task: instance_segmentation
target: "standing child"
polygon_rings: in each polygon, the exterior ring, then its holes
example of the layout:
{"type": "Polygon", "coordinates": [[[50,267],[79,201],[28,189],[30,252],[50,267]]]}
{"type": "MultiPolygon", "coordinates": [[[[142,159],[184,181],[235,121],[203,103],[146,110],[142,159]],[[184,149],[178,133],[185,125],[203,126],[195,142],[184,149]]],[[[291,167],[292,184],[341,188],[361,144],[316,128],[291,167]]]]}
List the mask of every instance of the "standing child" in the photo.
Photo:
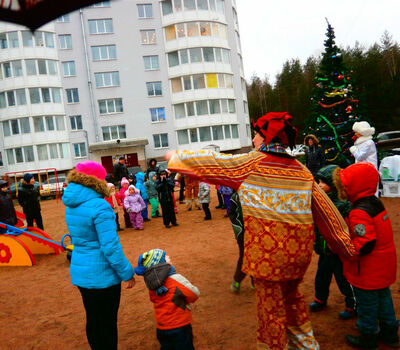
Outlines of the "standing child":
{"type": "Polygon", "coordinates": [[[140,194],[139,190],[132,185],[131,184],[125,194],[124,205],[126,209],[129,214],[132,225],[136,230],[143,230],[143,219],[141,213],[141,211],[145,208],[145,204],[140,194]]]}
{"type": "Polygon", "coordinates": [[[42,217],[41,214],[41,208],[39,200],[40,199],[39,186],[35,186],[35,180],[32,174],[28,173],[25,173],[22,180],[22,186],[20,190],[18,190],[18,201],[21,206],[26,217],[27,224],[28,228],[33,226],[33,221],[35,221],[38,228],[44,230],[42,217]]]}
{"type": "Polygon", "coordinates": [[[191,308],[188,304],[193,303],[197,300],[200,294],[198,288],[191,284],[186,278],[179,274],[177,274],[175,269],[172,265],[170,257],[166,255],[165,251],[158,249],[153,249],[141,255],[138,260],[138,265],[135,269],[136,275],[143,275],[146,285],[149,290],[150,299],[154,306],[157,328],[157,338],[161,346],[161,350],[194,350],[193,341],[191,308]]]}
{"type": "Polygon", "coordinates": [[[178,226],[176,220],[176,216],[174,211],[173,198],[174,184],[173,180],[168,178],[168,174],[166,170],[162,170],[159,174],[160,176],[156,184],[156,188],[158,193],[159,201],[161,205],[162,211],[163,222],[166,228],[170,228],[170,222],[174,226],[178,226]]]}
{"type": "Polygon", "coordinates": [[[145,208],[141,212],[143,220],[146,222],[151,220],[148,217],[148,200],[149,198],[144,184],[144,180],[145,174],[142,172],[138,172],[136,175],[136,183],[135,187],[140,191],[140,194],[145,204],[145,208]]]}
{"type": "MultiPolygon", "coordinates": [[[[339,318],[346,320],[356,316],[354,294],[350,285],[343,274],[343,265],[338,255],[331,251],[322,237],[316,229],[316,237],[314,245],[315,252],[319,254],[318,267],[315,279],[315,300],[308,306],[312,312],[320,311],[326,307],[329,294],[329,289],[333,274],[340,292],[345,296],[346,310],[339,312],[339,318]]],[[[350,202],[339,200],[337,190],[332,176],[334,172],[338,167],[337,165],[329,165],[320,169],[314,176],[318,182],[320,188],[327,193],[329,197],[344,218],[348,216],[350,209],[350,202]]]]}
{"type": "Polygon", "coordinates": [[[120,226],[119,222],[119,218],[118,211],[119,213],[119,208],[122,204],[119,198],[119,194],[117,193],[116,192],[114,184],[110,183],[107,183],[110,192],[110,196],[109,197],[105,197],[105,199],[111,206],[116,217],[116,219],[117,231],[121,231],[123,230],[120,226]]]}
{"type": "Polygon", "coordinates": [[[159,209],[158,194],[156,187],[156,183],[157,179],[156,172],[152,171],[150,172],[149,173],[149,180],[145,182],[144,186],[145,185],[151,207],[151,217],[154,218],[160,217],[159,209]]]}
{"type": "MultiPolygon", "coordinates": [[[[16,213],[9,189],[8,190],[8,185],[7,181],[0,180],[0,222],[13,226],[17,224],[17,218],[16,213]]],[[[3,233],[7,231],[5,228],[0,228],[0,233],[3,233]]]]}
{"type": "Polygon", "coordinates": [[[204,182],[200,182],[199,189],[199,199],[205,214],[204,220],[210,220],[212,219],[211,214],[209,207],[210,199],[210,187],[208,183],[204,182]]]}
{"type": "Polygon", "coordinates": [[[128,228],[132,228],[132,223],[131,223],[129,214],[126,209],[124,204],[125,194],[128,189],[129,185],[129,180],[125,178],[122,178],[121,183],[121,188],[118,194],[119,194],[120,200],[122,204],[123,208],[124,217],[125,227],[128,228]]]}
{"type": "Polygon", "coordinates": [[[351,202],[352,206],[348,219],[348,223],[351,234],[351,238],[358,254],[355,258],[345,259],[343,263],[345,277],[353,287],[356,298],[358,318],[356,323],[360,336],[346,335],[347,342],[354,347],[366,349],[377,348],[377,340],[392,347],[399,347],[398,329],[399,324],[395,314],[390,288],[396,279],[397,260],[391,223],[387,213],[380,199],[376,197],[375,193],[379,179],[379,175],[373,164],[365,162],[349,165],[346,169],[336,169],[334,175],[339,193],[339,198],[346,198],[351,202]]]}
{"type": "Polygon", "coordinates": [[[198,197],[199,185],[199,181],[198,179],[194,177],[186,176],[185,183],[185,190],[186,206],[189,212],[190,211],[192,210],[192,204],[199,210],[201,210],[201,208],[198,197]]]}
{"type": "Polygon", "coordinates": [[[223,198],[224,204],[226,208],[226,212],[228,212],[223,216],[227,217],[229,216],[230,204],[230,200],[233,193],[233,189],[227,186],[224,186],[220,185],[218,190],[221,194],[223,198]]]}

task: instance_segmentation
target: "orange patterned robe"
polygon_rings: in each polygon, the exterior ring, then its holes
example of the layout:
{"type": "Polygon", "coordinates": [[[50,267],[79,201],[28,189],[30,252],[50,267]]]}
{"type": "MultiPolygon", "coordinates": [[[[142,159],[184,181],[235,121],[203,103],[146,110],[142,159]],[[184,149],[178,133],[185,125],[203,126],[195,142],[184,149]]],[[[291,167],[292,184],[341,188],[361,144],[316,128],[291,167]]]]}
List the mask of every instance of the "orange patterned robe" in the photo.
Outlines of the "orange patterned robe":
{"type": "Polygon", "coordinates": [[[314,222],[316,222],[321,233],[334,251],[343,256],[352,256],[355,252],[345,224],[340,214],[324,192],[316,185],[310,172],[295,159],[258,152],[239,155],[230,155],[204,151],[192,152],[184,151],[175,153],[168,165],[169,169],[202,177],[208,182],[227,185],[237,190],[241,200],[245,229],[245,250],[242,271],[254,277],[258,309],[257,345],[261,349],[320,349],[314,337],[303,295],[299,291],[298,287],[310,263],[313,249],[314,233],[314,222]]]}

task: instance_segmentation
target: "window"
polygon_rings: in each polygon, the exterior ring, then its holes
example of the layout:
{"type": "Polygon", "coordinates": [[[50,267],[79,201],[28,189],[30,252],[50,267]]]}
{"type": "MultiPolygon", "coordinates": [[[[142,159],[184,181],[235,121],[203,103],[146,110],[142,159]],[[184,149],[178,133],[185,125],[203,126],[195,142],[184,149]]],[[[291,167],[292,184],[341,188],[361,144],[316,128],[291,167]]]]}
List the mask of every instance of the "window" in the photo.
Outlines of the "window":
{"type": "Polygon", "coordinates": [[[183,0],[184,4],[184,9],[185,11],[190,10],[196,10],[196,5],[195,0],[183,0]]]}
{"type": "Polygon", "coordinates": [[[201,142],[210,141],[211,141],[211,134],[210,127],[206,126],[208,127],[201,127],[199,128],[200,140],[201,142]]]}
{"type": "Polygon", "coordinates": [[[20,134],[18,120],[17,119],[9,121],[11,122],[11,130],[13,135],[17,135],[20,134]]]}
{"type": "Polygon", "coordinates": [[[155,56],[143,56],[145,70],[155,70],[159,69],[159,56],[157,55],[153,55],[155,56]]]}
{"type": "Polygon", "coordinates": [[[92,8],[99,7],[110,7],[110,1],[101,1],[101,2],[93,4],[94,5],[88,6],[90,7],[94,7],[92,8]]]}
{"type": "Polygon", "coordinates": [[[230,125],[224,125],[224,129],[225,139],[231,138],[231,136],[230,125]]]}
{"type": "Polygon", "coordinates": [[[2,122],[3,128],[3,133],[5,137],[7,136],[30,133],[30,129],[29,118],[21,118],[17,119],[4,121],[2,122]]]}
{"type": "Polygon", "coordinates": [[[190,59],[191,63],[203,62],[202,61],[202,57],[201,48],[191,48],[193,49],[189,49],[190,55],[190,59]]]}
{"type": "Polygon", "coordinates": [[[51,102],[50,89],[48,88],[41,88],[42,102],[45,103],[49,103],[51,102]]]}
{"type": "Polygon", "coordinates": [[[96,87],[104,87],[119,86],[120,84],[119,76],[119,72],[104,72],[100,73],[95,73],[94,75],[95,77],[96,87]]]}
{"type": "Polygon", "coordinates": [[[153,134],[154,146],[154,148],[165,148],[169,146],[168,143],[168,134],[166,133],[162,133],[164,134],[153,134]]]}
{"type": "MultiPolygon", "coordinates": [[[[59,103],[63,102],[61,100],[61,89],[59,88],[51,88],[53,103],[59,103]]],[[[79,101],[79,98],[78,99],[79,101]]]]}
{"type": "Polygon", "coordinates": [[[10,32],[6,35],[8,35],[8,40],[10,48],[18,48],[19,46],[18,32],[14,31],[16,32],[10,32]]]}
{"type": "Polygon", "coordinates": [[[208,10],[208,1],[206,0],[197,0],[197,6],[198,10],[208,10]]]}
{"type": "Polygon", "coordinates": [[[182,92],[182,85],[181,78],[173,78],[172,80],[171,78],[171,83],[172,91],[173,93],[182,92]]]}
{"type": "Polygon", "coordinates": [[[92,53],[93,61],[105,60],[109,60],[116,59],[116,45],[104,45],[102,46],[92,46],[91,49],[92,53]]]}
{"type": "Polygon", "coordinates": [[[190,141],[190,142],[194,143],[192,142],[198,142],[198,138],[197,129],[195,128],[191,129],[189,129],[190,141]]]}
{"type": "Polygon", "coordinates": [[[37,132],[44,132],[45,130],[45,126],[44,122],[43,117],[35,117],[33,118],[34,124],[34,131],[37,132]]]}
{"type": "Polygon", "coordinates": [[[112,126],[102,127],[103,139],[105,141],[121,139],[125,139],[126,137],[126,130],[125,125],[115,125],[117,126],[112,126]]]}
{"type": "Polygon", "coordinates": [[[60,115],[59,116],[55,116],[55,120],[56,128],[58,131],[64,131],[65,129],[64,116],[60,115]]]}
{"type": "Polygon", "coordinates": [[[37,47],[44,47],[44,43],[43,32],[39,31],[35,31],[34,33],[35,43],[37,47]]]}
{"type": "Polygon", "coordinates": [[[24,161],[27,162],[33,162],[35,160],[34,157],[33,146],[25,146],[24,148],[23,146],[24,156],[24,161]]]}
{"type": "Polygon", "coordinates": [[[208,113],[207,100],[203,100],[201,101],[196,101],[196,109],[197,115],[207,115],[208,113]]]}
{"type": "Polygon", "coordinates": [[[22,31],[22,36],[23,46],[26,47],[33,47],[33,37],[31,32],[29,31],[22,31]]]}
{"type": "Polygon", "coordinates": [[[144,44],[156,44],[156,34],[155,30],[142,30],[140,31],[141,39],[141,43],[144,44]]]}
{"type": "Polygon", "coordinates": [[[151,18],[153,17],[152,12],[152,4],[139,4],[137,5],[138,11],[138,17],[141,18],[151,18]]]}
{"type": "Polygon", "coordinates": [[[58,149],[57,144],[49,144],[49,147],[50,159],[55,159],[59,158],[58,153],[58,149]]]}
{"type": "Polygon", "coordinates": [[[188,117],[195,116],[195,109],[194,102],[187,102],[186,105],[187,111],[187,115],[190,116],[188,117]]]}
{"type": "Polygon", "coordinates": [[[92,34],[98,34],[113,33],[113,24],[112,19],[99,19],[97,20],[88,20],[89,28],[89,33],[92,34]]]}
{"type": "Polygon", "coordinates": [[[67,143],[61,143],[63,144],[58,144],[60,158],[69,158],[69,144],[67,143]]]}
{"type": "Polygon", "coordinates": [[[46,118],[45,116],[46,126],[46,130],[49,131],[53,131],[55,130],[55,126],[53,117],[51,116],[47,116],[46,118]]]}
{"type": "Polygon", "coordinates": [[[42,59],[38,59],[37,61],[38,65],[38,68],[39,74],[44,75],[48,74],[47,73],[46,61],[42,59]]]}
{"type": "Polygon", "coordinates": [[[27,59],[29,60],[25,60],[26,69],[27,73],[27,75],[36,75],[37,73],[36,60],[32,59],[27,59]]]}
{"type": "Polygon", "coordinates": [[[26,97],[25,89],[17,89],[16,91],[15,89],[17,100],[17,105],[26,105],[27,102],[26,97]]]}
{"type": "Polygon", "coordinates": [[[211,127],[212,131],[213,140],[222,140],[224,138],[223,135],[223,129],[221,125],[217,126],[213,126],[211,127]]]}
{"type": "Polygon", "coordinates": [[[177,133],[178,144],[182,145],[183,144],[187,144],[189,143],[188,130],[186,129],[182,130],[178,130],[177,133]]]}
{"type": "Polygon", "coordinates": [[[6,151],[8,163],[10,165],[15,164],[15,159],[13,149],[7,149],[6,151]]]}
{"type": "Polygon", "coordinates": [[[232,134],[232,138],[239,138],[238,127],[238,125],[231,125],[232,134]]]}
{"type": "Polygon", "coordinates": [[[104,114],[119,113],[123,112],[123,109],[122,98],[116,98],[112,99],[100,100],[98,101],[100,114],[104,114]]]}
{"type": "Polygon", "coordinates": [[[75,62],[73,61],[69,61],[65,62],[62,62],[64,78],[65,77],[75,76],[76,74],[75,66],[75,62]]]}
{"type": "Polygon", "coordinates": [[[5,92],[1,92],[0,95],[0,108],[6,108],[7,106],[5,94],[5,92]]]}
{"type": "Polygon", "coordinates": [[[22,64],[21,60],[16,60],[18,61],[13,61],[11,62],[13,74],[14,77],[22,76],[23,75],[22,64]]]}
{"type": "Polygon", "coordinates": [[[199,36],[200,34],[199,30],[199,26],[197,22],[189,22],[191,23],[187,23],[187,36],[190,37],[199,36]]]}
{"type": "Polygon", "coordinates": [[[54,48],[55,47],[54,42],[54,36],[53,34],[48,32],[44,32],[45,38],[46,47],[50,48],[54,48]]]}
{"type": "Polygon", "coordinates": [[[83,128],[82,121],[82,117],[79,115],[75,115],[77,116],[70,116],[70,120],[71,130],[82,130],[83,128]]]}
{"type": "Polygon", "coordinates": [[[216,88],[218,87],[217,78],[217,74],[213,73],[208,73],[207,75],[206,73],[206,78],[207,88],[216,88]]]}
{"type": "Polygon", "coordinates": [[[205,88],[204,74],[197,74],[197,75],[193,75],[193,88],[196,89],[200,89],[205,88]]]}
{"type": "Polygon", "coordinates": [[[56,75],[57,73],[57,62],[53,60],[47,60],[48,69],[48,73],[51,75],[56,75]]]}
{"type": "Polygon", "coordinates": [[[179,60],[178,51],[173,52],[169,53],[168,52],[168,57],[169,67],[173,67],[179,65],[179,60]]]}
{"type": "Polygon", "coordinates": [[[148,96],[161,96],[162,94],[162,87],[161,82],[150,82],[146,83],[147,88],[148,96]]]}
{"type": "Polygon", "coordinates": [[[7,99],[8,105],[9,107],[17,105],[16,104],[15,98],[14,91],[8,91],[6,92],[7,94],[7,99]]]}
{"type": "Polygon", "coordinates": [[[200,35],[203,36],[211,36],[211,26],[209,22],[200,22],[200,35]]]}
{"type": "Polygon", "coordinates": [[[30,127],[29,118],[20,118],[19,121],[20,123],[21,133],[24,134],[30,133],[30,127]]]}
{"type": "Polygon", "coordinates": [[[229,113],[235,113],[235,100],[229,99],[228,102],[229,113]]]}
{"type": "Polygon", "coordinates": [[[67,103],[79,103],[79,97],[78,88],[73,88],[71,89],[66,89],[65,92],[66,90],[67,99],[67,103]]]}
{"type": "Polygon", "coordinates": [[[40,96],[40,89],[38,88],[29,88],[30,102],[32,104],[37,104],[41,103],[40,96]]]}
{"type": "Polygon", "coordinates": [[[166,120],[165,112],[165,108],[163,107],[159,108],[152,108],[150,109],[151,119],[152,122],[162,122],[166,120]]]}
{"type": "Polygon", "coordinates": [[[214,62],[214,49],[210,47],[206,48],[203,48],[203,53],[204,61],[207,62],[214,62]]]}
{"type": "Polygon", "coordinates": [[[34,161],[33,146],[27,146],[25,147],[20,147],[13,149],[7,149],[6,151],[8,160],[8,164],[13,165],[11,164],[19,163],[30,162],[34,161]]]}
{"type": "Polygon", "coordinates": [[[180,53],[180,60],[181,64],[187,64],[189,61],[188,51],[185,49],[186,50],[181,50],[180,53]]]}
{"type": "Polygon", "coordinates": [[[221,110],[220,109],[220,102],[217,98],[216,100],[209,100],[209,104],[210,114],[220,114],[221,110]]]}
{"type": "Polygon", "coordinates": [[[44,145],[37,145],[37,151],[39,160],[48,160],[49,158],[47,145],[46,144],[44,145]]]}
{"type": "Polygon", "coordinates": [[[249,104],[245,101],[243,101],[244,111],[245,114],[249,114],[248,105],[249,104]]]}
{"type": "Polygon", "coordinates": [[[3,62],[4,78],[7,78],[12,77],[12,73],[11,66],[10,62],[5,62],[4,64],[3,62]]]}
{"type": "Polygon", "coordinates": [[[174,107],[175,117],[176,119],[180,119],[185,118],[185,104],[183,103],[179,104],[175,104],[174,107]]]}
{"type": "Polygon", "coordinates": [[[75,156],[75,158],[86,157],[87,153],[86,152],[86,147],[85,143],[75,143],[77,144],[73,144],[75,156]]]}
{"type": "Polygon", "coordinates": [[[66,15],[63,15],[57,18],[56,21],[58,23],[70,22],[70,19],[69,14],[64,14],[66,15]]]}
{"type": "Polygon", "coordinates": [[[72,37],[70,34],[66,34],[64,35],[59,35],[59,43],[60,49],[72,49],[72,37]]]}

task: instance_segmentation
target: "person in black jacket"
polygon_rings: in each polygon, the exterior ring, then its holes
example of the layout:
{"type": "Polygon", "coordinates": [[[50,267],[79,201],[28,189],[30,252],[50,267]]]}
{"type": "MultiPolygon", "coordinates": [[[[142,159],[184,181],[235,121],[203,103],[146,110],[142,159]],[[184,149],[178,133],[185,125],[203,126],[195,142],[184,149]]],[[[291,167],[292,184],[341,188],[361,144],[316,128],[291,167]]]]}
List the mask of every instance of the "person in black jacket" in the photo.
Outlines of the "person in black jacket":
{"type": "Polygon", "coordinates": [[[157,160],[154,158],[153,158],[149,160],[148,167],[145,174],[145,181],[149,180],[149,173],[151,172],[155,172],[157,176],[159,173],[159,166],[157,166],[157,160]]]}
{"type": "MultiPolygon", "coordinates": [[[[7,181],[0,180],[0,222],[10,225],[14,226],[17,222],[17,218],[16,213],[12,199],[11,194],[9,190],[7,181]]],[[[7,231],[5,228],[0,228],[0,233],[3,233],[7,231]]]]}
{"type": "Polygon", "coordinates": [[[309,134],[304,138],[304,143],[307,147],[305,154],[305,164],[307,168],[308,168],[315,178],[320,168],[325,167],[325,151],[319,143],[318,139],[314,134],[309,134]]]}
{"type": "Polygon", "coordinates": [[[118,163],[114,165],[113,172],[115,184],[119,185],[123,177],[127,178],[129,177],[129,173],[127,168],[125,164],[125,157],[121,156],[120,158],[119,156],[119,161],[118,163]]]}
{"type": "Polygon", "coordinates": [[[166,170],[162,170],[159,174],[159,178],[156,183],[156,188],[158,193],[159,201],[161,205],[162,211],[163,222],[166,228],[170,228],[170,222],[174,226],[178,226],[176,220],[176,216],[174,210],[173,197],[172,199],[174,188],[174,183],[172,179],[168,178],[168,174],[166,170]]]}
{"type": "Polygon", "coordinates": [[[26,217],[27,224],[28,228],[33,226],[33,221],[35,220],[37,227],[44,230],[42,217],[41,214],[41,209],[39,201],[40,197],[39,188],[34,186],[35,180],[32,174],[26,173],[21,181],[22,185],[20,190],[18,190],[18,201],[21,206],[26,217]]]}

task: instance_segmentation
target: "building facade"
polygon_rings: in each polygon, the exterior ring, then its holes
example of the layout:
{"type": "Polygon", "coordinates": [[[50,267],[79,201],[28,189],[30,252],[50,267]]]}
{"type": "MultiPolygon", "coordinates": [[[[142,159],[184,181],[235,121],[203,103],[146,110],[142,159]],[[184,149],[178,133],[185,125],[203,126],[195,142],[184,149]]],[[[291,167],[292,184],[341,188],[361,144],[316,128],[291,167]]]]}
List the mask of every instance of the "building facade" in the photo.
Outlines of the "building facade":
{"type": "MultiPolygon", "coordinates": [[[[3,163],[0,172],[17,171],[28,166],[32,169],[53,166],[58,170],[71,169],[77,162],[87,159],[99,160],[111,173],[114,160],[123,154],[129,166],[140,166],[145,169],[148,158],[161,158],[167,149],[189,149],[214,148],[224,151],[238,151],[251,145],[250,129],[238,23],[235,3],[230,0],[168,0],[158,1],[115,0],[102,2],[61,17],[34,34],[33,46],[13,48],[14,29],[9,25],[0,25],[0,46],[2,35],[6,37],[7,47],[0,50],[3,75],[0,80],[0,109],[4,139],[0,145],[3,163]],[[10,108],[8,97],[11,87],[17,100],[21,89],[25,89],[27,105],[10,108]],[[5,76],[5,64],[19,72],[16,60],[22,60],[23,76],[5,76]],[[36,60],[37,75],[25,75],[26,61],[36,60]],[[30,89],[39,89],[40,111],[31,101],[38,93],[30,89]],[[38,47],[35,40],[41,31],[44,47],[38,47]],[[55,48],[45,46],[51,32],[55,48]],[[27,117],[31,133],[26,132],[27,117]],[[16,123],[21,131],[14,135],[16,123]],[[46,145],[48,157],[44,160],[44,149],[46,145]],[[58,152],[56,160],[53,142],[57,147],[58,152]],[[64,129],[58,129],[63,117],[64,129]],[[47,74],[42,74],[44,60],[47,74]],[[25,158],[34,162],[28,165],[25,158]],[[57,62],[49,65],[48,60],[57,62]]],[[[24,44],[25,30],[18,29],[18,40],[24,44]]]]}

